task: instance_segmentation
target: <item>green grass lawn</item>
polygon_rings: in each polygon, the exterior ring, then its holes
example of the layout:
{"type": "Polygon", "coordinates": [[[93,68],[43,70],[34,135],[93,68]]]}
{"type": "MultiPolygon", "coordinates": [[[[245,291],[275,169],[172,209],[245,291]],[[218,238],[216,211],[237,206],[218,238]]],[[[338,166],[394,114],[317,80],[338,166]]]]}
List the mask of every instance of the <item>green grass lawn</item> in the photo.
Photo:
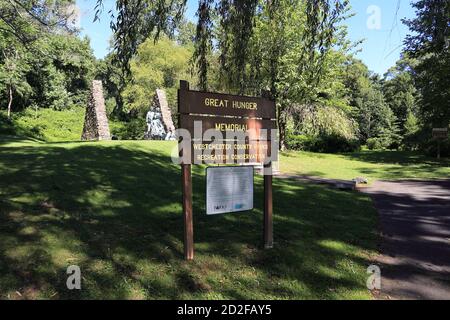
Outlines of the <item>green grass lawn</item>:
{"type": "MultiPolygon", "coordinates": [[[[85,107],[73,106],[70,108],[59,111],[47,108],[40,108],[36,110],[31,108],[26,109],[18,113],[13,113],[10,121],[7,121],[6,112],[0,109],[0,135],[10,135],[28,137],[49,142],[59,142],[63,141],[68,142],[72,141],[76,142],[80,140],[83,129],[85,113],[85,107]]],[[[110,132],[114,133],[122,129],[125,123],[109,119],[110,132]]]]}
{"type": "MultiPolygon", "coordinates": [[[[69,109],[61,111],[56,111],[52,109],[44,108],[40,108],[36,110],[30,108],[17,114],[13,112],[11,123],[3,123],[0,121],[0,133],[13,134],[22,136],[33,137],[37,139],[48,141],[76,141],[80,139],[84,121],[85,108],[79,107],[73,107],[69,109]]],[[[3,117],[5,118],[4,111],[0,111],[0,120],[3,112],[3,117]]]]}
{"type": "MultiPolygon", "coordinates": [[[[183,261],[180,167],[170,162],[170,153],[173,143],[159,142],[47,143],[10,138],[0,138],[0,299],[72,298],[160,299],[188,298],[225,299],[369,299],[371,295],[366,288],[366,272],[376,248],[376,215],[370,200],[364,194],[333,190],[325,187],[279,179],[274,179],[274,227],[275,249],[261,250],[262,232],[262,179],[257,176],[255,210],[251,212],[207,217],[205,213],[205,167],[195,166],[193,174],[194,194],[194,225],[196,257],[194,262],[183,261]],[[66,268],[72,264],[80,265],[83,277],[81,291],[66,290],[66,268]]],[[[282,164],[293,164],[293,159],[284,154],[282,164]]],[[[311,166],[307,171],[324,170],[311,166]]],[[[353,161],[342,157],[342,161],[353,161]]]]}
{"type": "Polygon", "coordinates": [[[420,178],[428,179],[431,178],[450,178],[450,158],[437,160],[436,158],[426,157],[416,152],[390,151],[370,151],[366,150],[360,152],[345,154],[323,154],[307,152],[284,152],[280,157],[280,170],[283,172],[296,174],[348,180],[358,177],[368,177],[370,181],[382,179],[386,179],[390,180],[397,179],[420,178]]]}

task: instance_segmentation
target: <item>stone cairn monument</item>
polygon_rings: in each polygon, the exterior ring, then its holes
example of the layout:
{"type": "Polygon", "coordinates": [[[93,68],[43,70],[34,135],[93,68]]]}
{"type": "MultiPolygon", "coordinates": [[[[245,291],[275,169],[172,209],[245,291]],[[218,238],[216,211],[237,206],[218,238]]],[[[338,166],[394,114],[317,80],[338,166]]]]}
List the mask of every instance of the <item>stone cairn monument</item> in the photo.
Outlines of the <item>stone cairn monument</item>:
{"type": "Polygon", "coordinates": [[[111,140],[108,121],[106,113],[105,103],[104,99],[103,92],[102,82],[98,80],[93,80],[92,87],[86,111],[84,126],[82,135],[81,139],[86,141],[87,140],[111,140]]]}
{"type": "Polygon", "coordinates": [[[150,111],[147,113],[146,120],[148,126],[145,135],[145,139],[152,140],[175,140],[175,127],[173,123],[171,112],[169,108],[166,96],[165,91],[157,88],[150,111]]]}

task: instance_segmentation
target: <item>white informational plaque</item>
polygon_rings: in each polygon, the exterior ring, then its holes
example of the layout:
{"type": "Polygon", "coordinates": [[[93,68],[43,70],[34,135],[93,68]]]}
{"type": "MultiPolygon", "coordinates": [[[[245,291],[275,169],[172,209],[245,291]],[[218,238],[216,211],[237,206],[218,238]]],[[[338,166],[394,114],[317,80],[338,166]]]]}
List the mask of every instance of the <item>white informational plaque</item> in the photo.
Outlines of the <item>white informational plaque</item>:
{"type": "Polygon", "coordinates": [[[212,215],[226,213],[245,211],[253,209],[254,189],[254,170],[252,166],[234,166],[232,167],[209,167],[206,169],[207,181],[207,189],[206,193],[207,197],[207,215],[212,215]]]}

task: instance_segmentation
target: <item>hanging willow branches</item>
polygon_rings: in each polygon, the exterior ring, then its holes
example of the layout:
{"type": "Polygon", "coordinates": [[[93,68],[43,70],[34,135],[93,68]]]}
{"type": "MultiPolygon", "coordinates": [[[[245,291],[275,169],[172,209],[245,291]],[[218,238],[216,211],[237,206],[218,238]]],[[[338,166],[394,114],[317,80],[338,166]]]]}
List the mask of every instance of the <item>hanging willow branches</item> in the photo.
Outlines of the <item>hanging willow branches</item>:
{"type": "MultiPolygon", "coordinates": [[[[206,89],[208,82],[208,56],[213,49],[213,44],[217,46],[217,50],[220,54],[220,65],[222,72],[226,76],[228,81],[238,88],[244,88],[247,80],[248,49],[254,25],[254,19],[264,6],[268,6],[276,10],[282,0],[199,0],[197,15],[198,20],[196,33],[194,59],[199,75],[199,87],[206,89]]],[[[172,34],[181,20],[186,6],[186,0],[116,0],[116,16],[111,23],[111,27],[114,32],[114,45],[116,61],[124,70],[128,70],[129,62],[136,52],[138,45],[151,35],[156,41],[161,33],[172,34]]],[[[340,20],[340,14],[347,5],[348,0],[284,0],[289,3],[301,3],[306,2],[307,28],[305,43],[305,54],[316,64],[317,72],[320,72],[320,61],[316,55],[323,56],[331,45],[333,35],[340,20]]],[[[97,0],[96,11],[96,20],[103,9],[103,0],[97,0]]],[[[114,16],[113,9],[110,14],[114,16]]]]}
{"type": "MultiPolygon", "coordinates": [[[[219,40],[219,46],[221,53],[220,61],[222,69],[228,78],[229,82],[235,84],[236,87],[241,89],[239,93],[243,93],[243,89],[245,88],[247,79],[245,71],[248,59],[248,45],[252,34],[253,26],[253,19],[257,9],[258,0],[221,0],[217,5],[217,11],[219,16],[221,31],[223,35],[219,40]]],[[[199,82],[202,83],[202,78],[199,82]]]]}
{"type": "MultiPolygon", "coordinates": [[[[115,53],[113,62],[120,66],[125,73],[129,74],[129,63],[131,59],[135,54],[139,45],[149,37],[154,37],[155,41],[158,39],[161,33],[172,35],[176,27],[181,20],[183,16],[187,0],[117,0],[115,10],[110,10],[109,13],[112,17],[110,26],[114,33],[114,49],[115,53]]],[[[104,9],[103,0],[98,0],[95,7],[96,12],[94,21],[98,20],[104,9]]]]}
{"type": "Polygon", "coordinates": [[[28,46],[38,39],[49,33],[63,30],[70,33],[76,31],[73,21],[75,17],[74,6],[74,0],[53,0],[51,7],[47,1],[23,0],[0,0],[0,31],[8,34],[12,36],[25,46],[28,46]]]}
{"type": "Polygon", "coordinates": [[[211,6],[214,0],[199,0],[199,7],[197,13],[198,18],[198,22],[196,31],[195,44],[194,58],[196,66],[198,70],[199,78],[199,85],[202,90],[207,90],[208,75],[207,77],[209,64],[207,57],[211,49],[212,45],[211,35],[212,31],[213,24],[211,18],[211,6]]]}
{"type": "MultiPolygon", "coordinates": [[[[340,1],[335,1],[324,0],[320,1],[307,1],[306,12],[307,21],[306,24],[306,29],[303,35],[303,40],[306,45],[302,55],[307,55],[307,60],[309,60],[310,74],[314,75],[310,80],[317,83],[322,70],[323,62],[327,52],[332,48],[334,36],[340,23],[344,17],[342,15],[346,10],[349,2],[348,0],[340,1]]],[[[299,72],[302,73],[305,69],[305,64],[299,64],[299,72]]]]}

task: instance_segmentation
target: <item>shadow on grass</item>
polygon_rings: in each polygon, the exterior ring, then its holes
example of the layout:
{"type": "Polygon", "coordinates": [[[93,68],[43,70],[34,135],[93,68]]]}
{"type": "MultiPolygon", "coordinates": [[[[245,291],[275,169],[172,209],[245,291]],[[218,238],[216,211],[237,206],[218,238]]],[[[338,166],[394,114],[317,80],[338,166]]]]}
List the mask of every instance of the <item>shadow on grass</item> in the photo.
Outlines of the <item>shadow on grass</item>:
{"type": "Polygon", "coordinates": [[[446,158],[440,159],[432,158],[421,154],[417,152],[403,151],[364,151],[361,152],[343,155],[347,159],[360,161],[366,163],[379,164],[382,166],[376,167],[360,167],[354,169],[362,174],[383,179],[394,180],[409,178],[417,178],[444,179],[448,177],[450,165],[450,159],[446,158]]]}
{"type": "Polygon", "coordinates": [[[344,154],[342,155],[346,158],[351,160],[355,160],[372,163],[395,164],[404,166],[411,165],[416,165],[439,166],[437,167],[446,166],[450,166],[450,159],[438,159],[426,156],[418,152],[408,151],[370,151],[366,150],[366,151],[344,154]]]}
{"type": "MultiPolygon", "coordinates": [[[[183,260],[180,172],[179,166],[172,164],[167,152],[147,144],[133,145],[111,143],[107,144],[72,144],[70,148],[57,144],[34,144],[0,147],[0,298],[123,299],[229,298],[234,299],[279,298],[293,299],[314,298],[367,298],[365,270],[370,263],[368,255],[375,247],[375,213],[367,197],[360,194],[335,191],[324,187],[277,179],[274,183],[275,249],[266,251],[260,249],[263,222],[261,208],[247,213],[209,217],[204,214],[205,198],[204,167],[195,167],[193,171],[194,197],[194,229],[197,259],[189,264],[183,260]],[[80,265],[83,276],[83,290],[74,292],[66,289],[66,268],[72,264],[80,265]]],[[[262,208],[262,179],[257,177],[255,188],[256,194],[255,207],[262,208]]]]}

